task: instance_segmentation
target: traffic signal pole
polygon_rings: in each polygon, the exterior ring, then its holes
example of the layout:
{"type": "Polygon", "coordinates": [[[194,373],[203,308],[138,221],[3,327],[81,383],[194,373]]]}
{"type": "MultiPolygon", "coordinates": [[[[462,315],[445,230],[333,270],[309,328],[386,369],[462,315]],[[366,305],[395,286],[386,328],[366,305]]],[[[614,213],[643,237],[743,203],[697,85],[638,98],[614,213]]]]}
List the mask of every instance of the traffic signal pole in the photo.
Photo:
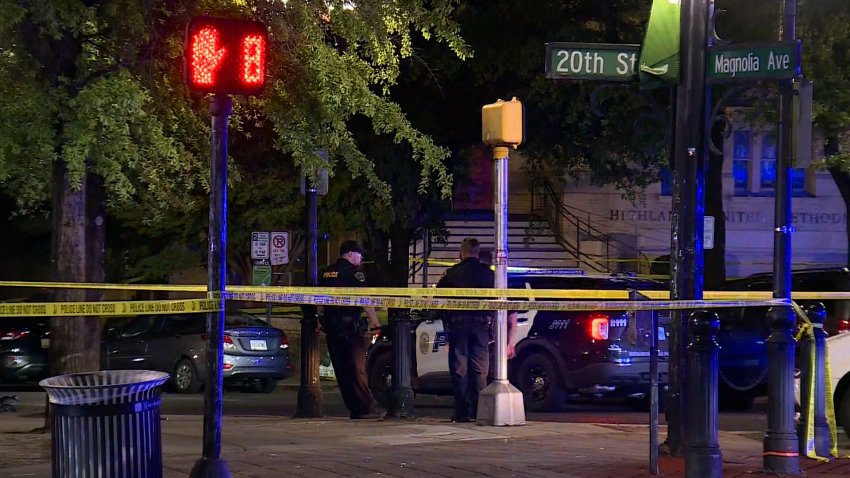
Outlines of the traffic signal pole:
{"type": "MultiPolygon", "coordinates": [[[[794,380],[795,340],[793,334],[795,319],[791,307],[773,307],[769,314],[771,332],[767,342],[768,356],[768,421],[763,443],[763,472],[785,476],[800,474],[799,457],[799,445],[794,426],[794,380]]],[[[780,80],[779,123],[779,134],[776,175],[774,230],[774,258],[773,271],[774,277],[773,298],[791,300],[791,236],[793,229],[791,219],[791,196],[790,179],[793,153],[792,146],[793,123],[792,119],[793,89],[793,79],[780,80]]],[[[796,0],[783,0],[780,41],[795,41],[796,0]]]]}
{"type": "MultiPolygon", "coordinates": [[[[322,396],[319,373],[320,355],[320,340],[315,306],[307,305],[302,307],[301,332],[300,344],[301,348],[300,382],[297,405],[295,416],[302,418],[316,418],[322,416],[322,396]]],[[[318,285],[318,256],[317,252],[318,234],[318,220],[317,213],[318,189],[314,180],[308,174],[305,178],[305,221],[306,255],[305,286],[314,286],[318,285]]]]}
{"type": "MultiPolygon", "coordinates": [[[[208,255],[208,299],[222,299],[226,283],[227,191],[228,127],[228,120],[232,110],[232,98],[225,94],[216,94],[211,98],[209,109],[211,115],[212,137],[208,255]]],[[[223,342],[225,313],[223,305],[218,311],[207,314],[206,333],[207,338],[206,349],[207,374],[204,390],[204,412],[202,456],[195,464],[190,474],[190,478],[230,478],[231,474],[226,463],[221,457],[221,429],[223,398],[223,342]]]]}

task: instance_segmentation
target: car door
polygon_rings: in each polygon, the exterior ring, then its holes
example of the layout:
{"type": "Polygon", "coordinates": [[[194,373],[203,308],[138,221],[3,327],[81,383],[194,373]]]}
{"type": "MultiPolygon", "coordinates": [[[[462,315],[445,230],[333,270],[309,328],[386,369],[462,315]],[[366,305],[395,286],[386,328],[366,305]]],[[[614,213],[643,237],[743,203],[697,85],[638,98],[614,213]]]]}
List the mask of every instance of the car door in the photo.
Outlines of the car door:
{"type": "Polygon", "coordinates": [[[150,367],[150,351],[149,342],[154,336],[160,324],[160,316],[145,316],[137,318],[118,330],[105,345],[106,364],[108,369],[117,370],[131,370],[146,369],[150,367]]]}
{"type": "Polygon", "coordinates": [[[433,311],[431,317],[419,323],[415,331],[415,349],[417,376],[424,379],[451,380],[448,371],[448,341],[443,323],[433,311]]]}

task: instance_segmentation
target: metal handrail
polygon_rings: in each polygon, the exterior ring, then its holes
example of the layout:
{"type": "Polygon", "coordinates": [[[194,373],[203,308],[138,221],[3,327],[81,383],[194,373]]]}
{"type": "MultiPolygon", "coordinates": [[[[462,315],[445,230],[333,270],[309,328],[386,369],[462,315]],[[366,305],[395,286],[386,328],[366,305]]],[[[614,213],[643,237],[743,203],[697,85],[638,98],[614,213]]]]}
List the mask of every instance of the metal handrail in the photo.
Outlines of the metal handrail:
{"type": "Polygon", "coordinates": [[[611,272],[609,265],[611,261],[611,248],[617,251],[625,250],[636,254],[639,262],[636,272],[641,272],[641,265],[649,265],[652,261],[640,250],[614,238],[591,225],[590,222],[579,217],[566,206],[549,181],[543,180],[537,180],[532,183],[532,211],[535,212],[535,196],[534,191],[541,186],[544,193],[542,208],[544,217],[550,224],[555,231],[556,237],[560,244],[579,260],[586,259],[587,264],[598,271],[611,272]],[[604,255],[591,254],[581,251],[580,245],[582,232],[593,241],[603,242],[607,248],[604,255]],[[561,226],[564,219],[576,229],[575,244],[571,244],[569,240],[565,237],[561,226]],[[555,207],[554,213],[547,210],[550,204],[555,207]]]}

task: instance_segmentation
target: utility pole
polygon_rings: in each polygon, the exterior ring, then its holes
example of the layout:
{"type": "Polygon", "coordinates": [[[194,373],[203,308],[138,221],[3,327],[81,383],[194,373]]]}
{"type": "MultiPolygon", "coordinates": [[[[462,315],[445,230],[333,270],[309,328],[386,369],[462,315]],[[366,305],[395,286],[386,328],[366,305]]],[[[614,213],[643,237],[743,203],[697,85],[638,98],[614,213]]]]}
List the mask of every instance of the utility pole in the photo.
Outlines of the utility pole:
{"type": "MultiPolygon", "coordinates": [[[[764,454],[763,463],[764,472],[783,476],[800,474],[798,441],[794,426],[794,365],[795,343],[793,332],[795,321],[791,307],[773,307],[769,314],[771,333],[767,341],[768,357],[768,421],[763,443],[764,454]]],[[[793,231],[791,220],[791,196],[790,179],[793,155],[792,142],[793,126],[792,117],[793,95],[793,79],[782,79],[780,83],[778,152],[776,166],[775,210],[774,221],[774,258],[773,271],[774,277],[773,298],[791,300],[791,235],[793,231]]],[[[779,40],[783,42],[796,41],[796,0],[783,0],[779,40]]],[[[799,75],[799,62],[796,69],[799,75]]]]}

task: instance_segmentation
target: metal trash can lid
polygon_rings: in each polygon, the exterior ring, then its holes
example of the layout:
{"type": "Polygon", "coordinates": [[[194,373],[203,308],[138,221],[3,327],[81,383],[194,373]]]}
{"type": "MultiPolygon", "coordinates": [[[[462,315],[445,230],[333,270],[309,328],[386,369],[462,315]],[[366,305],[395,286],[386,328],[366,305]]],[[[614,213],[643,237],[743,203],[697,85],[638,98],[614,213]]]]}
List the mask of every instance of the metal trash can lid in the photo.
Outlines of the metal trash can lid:
{"type": "Polygon", "coordinates": [[[169,373],[145,370],[108,370],[93,372],[69,374],[51,377],[40,381],[39,385],[46,390],[50,403],[61,405],[86,405],[108,403],[124,403],[139,400],[147,397],[149,392],[165,383],[170,377],[169,373]]]}

